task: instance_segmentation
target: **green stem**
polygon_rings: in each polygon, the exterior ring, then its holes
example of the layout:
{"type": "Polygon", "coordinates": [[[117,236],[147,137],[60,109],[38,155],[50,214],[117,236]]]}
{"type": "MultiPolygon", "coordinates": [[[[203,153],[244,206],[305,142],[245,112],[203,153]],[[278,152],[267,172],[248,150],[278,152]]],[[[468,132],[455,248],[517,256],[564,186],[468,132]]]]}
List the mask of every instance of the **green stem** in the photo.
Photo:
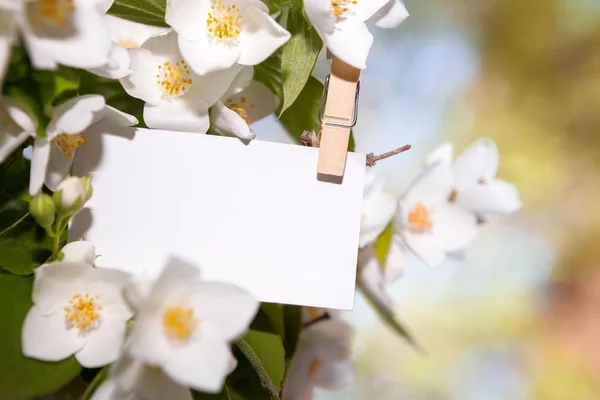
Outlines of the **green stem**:
{"type": "Polygon", "coordinates": [[[88,400],[93,394],[104,380],[105,380],[107,372],[108,367],[106,366],[105,366],[98,372],[88,386],[81,398],[81,400],[88,400]]]}
{"type": "Polygon", "coordinates": [[[263,387],[265,387],[269,392],[271,396],[270,400],[281,400],[278,392],[271,380],[262,362],[250,345],[243,340],[244,339],[240,339],[235,342],[237,346],[245,356],[257,373],[263,387]]]}
{"type": "Polygon", "coordinates": [[[52,253],[51,259],[52,257],[52,260],[56,261],[57,256],[60,249],[60,239],[62,235],[62,231],[65,229],[62,226],[64,218],[60,217],[61,218],[58,218],[55,224],[56,229],[52,236],[53,240],[52,253]]]}
{"type": "Polygon", "coordinates": [[[28,212],[25,214],[15,222],[11,225],[0,232],[0,236],[1,236],[15,227],[19,224],[26,218],[29,216],[29,212],[28,212]]]}

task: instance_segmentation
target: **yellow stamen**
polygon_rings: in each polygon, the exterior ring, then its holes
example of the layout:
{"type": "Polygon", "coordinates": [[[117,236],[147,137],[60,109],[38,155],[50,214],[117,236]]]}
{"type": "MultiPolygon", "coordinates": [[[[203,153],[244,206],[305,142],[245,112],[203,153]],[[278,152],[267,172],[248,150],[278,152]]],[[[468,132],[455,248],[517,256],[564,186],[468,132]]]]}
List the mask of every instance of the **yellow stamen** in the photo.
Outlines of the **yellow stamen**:
{"type": "Polygon", "coordinates": [[[175,306],[171,306],[166,309],[163,314],[163,326],[168,336],[175,339],[188,339],[191,335],[197,326],[197,321],[194,317],[193,313],[193,309],[183,306],[177,305],[175,306]]]}
{"type": "Polygon", "coordinates": [[[222,39],[237,40],[240,33],[242,16],[239,8],[235,5],[231,5],[227,6],[222,4],[222,0],[217,0],[215,4],[211,6],[211,10],[208,14],[206,21],[206,25],[209,33],[211,33],[215,38],[222,39]]]}
{"type": "MultiPolygon", "coordinates": [[[[251,124],[252,120],[248,113],[246,108],[234,102],[233,99],[227,99],[225,103],[226,107],[227,107],[233,111],[235,111],[241,118],[245,120],[247,124],[251,124]]],[[[246,98],[241,96],[240,100],[241,104],[246,102],[246,98]]],[[[248,107],[252,109],[253,108],[255,107],[255,104],[249,104],[248,107]]]]}
{"type": "Polygon", "coordinates": [[[84,135],[80,134],[70,135],[62,133],[53,138],[51,142],[57,146],[68,158],[72,158],[74,154],[74,150],[84,144],[88,143],[87,139],[84,135]]]}
{"type": "Polygon", "coordinates": [[[357,4],[357,0],[331,0],[331,7],[330,12],[338,16],[342,16],[342,15],[350,10],[349,6],[357,4]]]}
{"type": "Polygon", "coordinates": [[[191,74],[184,60],[180,60],[174,64],[169,61],[157,66],[157,82],[162,88],[164,95],[168,97],[176,97],[181,95],[191,88],[192,84],[191,74]]]}
{"type": "Polygon", "coordinates": [[[431,219],[431,213],[429,209],[421,203],[417,203],[409,212],[408,217],[408,221],[411,227],[412,228],[419,231],[425,231],[430,229],[433,227],[433,223],[431,219]]]}
{"type": "Polygon", "coordinates": [[[37,0],[37,9],[40,15],[45,21],[54,25],[61,26],[65,24],[73,12],[75,8],[72,0],[37,0]]]}
{"type": "Polygon", "coordinates": [[[84,330],[90,330],[96,328],[99,324],[99,320],[100,316],[99,312],[103,309],[97,302],[100,297],[99,295],[92,296],[87,293],[80,294],[78,293],[73,296],[68,305],[63,309],[65,313],[65,322],[69,328],[74,327],[84,330]]]}

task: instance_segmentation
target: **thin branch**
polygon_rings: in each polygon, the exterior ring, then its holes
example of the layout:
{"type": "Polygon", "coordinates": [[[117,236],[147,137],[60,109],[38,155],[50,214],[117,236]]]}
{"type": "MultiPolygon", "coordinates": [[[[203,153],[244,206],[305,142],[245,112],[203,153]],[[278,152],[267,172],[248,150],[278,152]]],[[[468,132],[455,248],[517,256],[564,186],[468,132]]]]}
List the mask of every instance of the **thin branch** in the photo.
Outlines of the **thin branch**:
{"type": "Polygon", "coordinates": [[[331,319],[331,315],[330,317],[329,313],[325,312],[324,314],[319,317],[305,323],[303,326],[304,329],[317,323],[322,321],[331,319]]]}
{"type": "Polygon", "coordinates": [[[367,166],[371,167],[375,166],[376,162],[389,157],[399,154],[408,150],[412,147],[408,144],[397,149],[382,154],[378,156],[375,156],[374,153],[370,153],[367,155],[366,162],[367,166]]]}

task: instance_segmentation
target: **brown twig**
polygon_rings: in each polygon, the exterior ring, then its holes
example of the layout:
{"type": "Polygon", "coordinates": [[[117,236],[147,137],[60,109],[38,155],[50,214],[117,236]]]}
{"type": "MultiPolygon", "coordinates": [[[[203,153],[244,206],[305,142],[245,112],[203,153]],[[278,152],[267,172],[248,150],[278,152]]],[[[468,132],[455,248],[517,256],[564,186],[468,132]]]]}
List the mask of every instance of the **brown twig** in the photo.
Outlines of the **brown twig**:
{"type": "Polygon", "coordinates": [[[303,325],[303,328],[306,328],[313,325],[317,323],[326,320],[328,320],[332,317],[328,314],[330,313],[325,312],[324,314],[319,317],[307,322],[303,325]]]}
{"type": "Polygon", "coordinates": [[[374,153],[369,153],[366,158],[366,163],[368,167],[372,167],[375,166],[376,162],[389,157],[399,154],[408,150],[412,147],[408,144],[392,151],[387,152],[377,156],[374,155],[374,153]]]}
{"type": "MultiPolygon", "coordinates": [[[[366,159],[366,164],[368,167],[372,167],[376,165],[376,162],[404,152],[410,149],[411,145],[408,144],[392,151],[387,152],[380,155],[376,156],[372,153],[367,154],[366,159]]],[[[319,147],[320,144],[319,137],[314,131],[309,131],[307,130],[302,133],[300,137],[300,141],[303,146],[312,147],[319,147]]]]}

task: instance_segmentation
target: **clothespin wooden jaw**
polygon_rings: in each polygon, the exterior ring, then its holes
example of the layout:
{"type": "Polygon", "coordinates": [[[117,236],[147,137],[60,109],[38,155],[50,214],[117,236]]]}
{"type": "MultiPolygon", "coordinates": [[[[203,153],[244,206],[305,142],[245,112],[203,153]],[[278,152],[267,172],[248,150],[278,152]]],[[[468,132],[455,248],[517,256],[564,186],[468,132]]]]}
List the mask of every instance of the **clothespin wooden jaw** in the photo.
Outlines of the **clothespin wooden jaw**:
{"type": "Polygon", "coordinates": [[[322,175],[330,176],[341,179],[344,173],[351,128],[356,124],[358,116],[358,108],[360,85],[359,78],[360,70],[334,57],[332,63],[331,74],[327,77],[319,111],[319,117],[322,124],[317,172],[322,175]]]}

